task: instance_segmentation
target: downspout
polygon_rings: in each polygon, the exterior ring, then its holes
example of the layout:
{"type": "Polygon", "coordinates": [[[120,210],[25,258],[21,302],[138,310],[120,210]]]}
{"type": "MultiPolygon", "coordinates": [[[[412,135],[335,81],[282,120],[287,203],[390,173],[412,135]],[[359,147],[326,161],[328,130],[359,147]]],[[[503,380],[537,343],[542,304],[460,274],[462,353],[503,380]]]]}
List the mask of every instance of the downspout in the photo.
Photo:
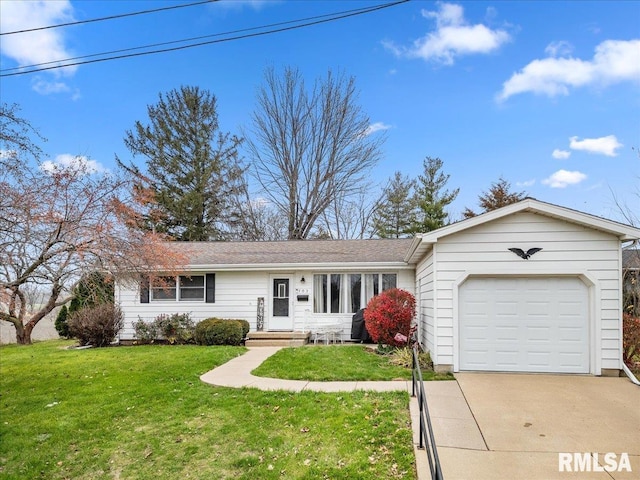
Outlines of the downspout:
{"type": "Polygon", "coordinates": [[[631,382],[638,386],[640,386],[640,382],[631,371],[623,361],[622,363],[623,371],[627,376],[630,380],[631,382]]]}
{"type": "MultiPolygon", "coordinates": [[[[638,386],[640,386],[640,382],[635,376],[633,373],[627,366],[624,362],[622,358],[621,359],[622,369],[624,373],[625,373],[632,383],[638,386]]],[[[624,248],[635,247],[637,248],[639,240],[635,239],[628,247],[624,247],[624,248]]]]}

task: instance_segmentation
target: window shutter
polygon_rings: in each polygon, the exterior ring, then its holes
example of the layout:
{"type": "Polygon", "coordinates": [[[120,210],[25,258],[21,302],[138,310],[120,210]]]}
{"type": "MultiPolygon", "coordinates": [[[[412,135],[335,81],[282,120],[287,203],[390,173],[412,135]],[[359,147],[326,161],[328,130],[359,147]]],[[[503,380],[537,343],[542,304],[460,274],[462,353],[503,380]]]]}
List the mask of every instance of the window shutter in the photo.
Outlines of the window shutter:
{"type": "Polygon", "coordinates": [[[149,303],[149,278],[147,277],[142,277],[140,281],[140,303],[149,303]]]}
{"type": "Polygon", "coordinates": [[[215,303],[215,274],[211,273],[206,275],[206,292],[205,299],[206,303],[215,303]]]}

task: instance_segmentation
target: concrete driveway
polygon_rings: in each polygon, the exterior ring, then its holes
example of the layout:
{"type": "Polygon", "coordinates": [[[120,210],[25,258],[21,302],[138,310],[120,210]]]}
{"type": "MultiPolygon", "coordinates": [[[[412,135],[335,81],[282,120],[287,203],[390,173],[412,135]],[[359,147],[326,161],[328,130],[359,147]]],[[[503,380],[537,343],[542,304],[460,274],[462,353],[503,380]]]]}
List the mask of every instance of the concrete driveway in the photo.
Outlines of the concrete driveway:
{"type": "Polygon", "coordinates": [[[456,375],[457,383],[450,382],[446,388],[436,385],[432,392],[427,391],[427,397],[432,415],[438,448],[445,480],[558,479],[640,479],[640,389],[625,378],[609,378],[586,376],[461,373],[456,375]],[[559,471],[559,453],[575,453],[598,452],[600,466],[591,466],[591,472],[580,471],[576,472],[559,471]],[[599,467],[606,466],[604,455],[609,452],[615,453],[617,462],[622,459],[621,454],[627,453],[632,471],[608,472],[599,467]]]}

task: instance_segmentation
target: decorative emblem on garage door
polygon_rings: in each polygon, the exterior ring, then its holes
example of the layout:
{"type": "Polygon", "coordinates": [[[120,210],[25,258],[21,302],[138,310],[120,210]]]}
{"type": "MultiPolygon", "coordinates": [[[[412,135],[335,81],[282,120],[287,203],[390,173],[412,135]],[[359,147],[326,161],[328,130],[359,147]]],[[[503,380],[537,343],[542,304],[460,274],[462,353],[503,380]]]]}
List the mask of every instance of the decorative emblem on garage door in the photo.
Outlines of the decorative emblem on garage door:
{"type": "Polygon", "coordinates": [[[527,260],[533,255],[538,252],[542,250],[542,248],[531,248],[529,249],[525,252],[523,249],[519,248],[510,248],[507,250],[509,250],[525,260],[527,260]]]}

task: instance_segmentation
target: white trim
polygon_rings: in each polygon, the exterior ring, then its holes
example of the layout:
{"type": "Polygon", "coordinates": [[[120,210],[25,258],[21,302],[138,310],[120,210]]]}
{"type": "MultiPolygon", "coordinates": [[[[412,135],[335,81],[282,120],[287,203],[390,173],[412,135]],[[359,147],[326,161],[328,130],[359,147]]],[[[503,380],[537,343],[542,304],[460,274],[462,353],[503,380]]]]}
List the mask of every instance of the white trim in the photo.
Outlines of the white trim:
{"type": "Polygon", "coordinates": [[[441,238],[520,212],[530,212],[548,216],[602,231],[615,236],[621,241],[630,241],[640,239],[640,229],[606,219],[563,207],[539,201],[531,198],[527,198],[519,202],[464,220],[454,223],[420,236],[411,245],[404,260],[409,263],[416,263],[424,254],[430,245],[434,244],[441,238]]]}
{"type": "Polygon", "coordinates": [[[601,375],[602,354],[601,350],[602,346],[601,331],[602,326],[601,311],[601,294],[598,282],[588,271],[569,271],[556,269],[515,273],[505,269],[494,269],[486,270],[474,269],[467,271],[458,277],[453,283],[452,289],[453,309],[453,371],[458,373],[460,367],[459,308],[459,288],[469,277],[499,277],[504,278],[511,277],[516,278],[539,277],[563,277],[578,278],[587,286],[589,299],[589,373],[593,375],[601,375]]]}
{"type": "Polygon", "coordinates": [[[433,300],[433,351],[431,354],[432,359],[437,359],[438,357],[439,344],[440,344],[438,336],[438,321],[439,317],[438,312],[438,295],[439,289],[438,285],[437,264],[437,250],[434,245],[432,256],[432,266],[433,286],[432,290],[433,300]]]}
{"type": "Polygon", "coordinates": [[[267,331],[293,331],[295,323],[294,298],[294,285],[295,277],[294,273],[289,272],[287,273],[273,273],[269,274],[268,287],[268,294],[265,300],[266,305],[265,308],[268,308],[267,325],[267,331]],[[276,279],[288,279],[289,283],[288,292],[289,296],[288,297],[289,302],[288,315],[289,316],[280,318],[287,318],[288,320],[287,328],[278,328],[274,329],[272,326],[273,318],[273,300],[274,296],[273,287],[273,281],[276,279]]]}
{"type": "Polygon", "coordinates": [[[335,273],[342,272],[346,273],[353,272],[358,272],[375,273],[375,271],[383,269],[388,270],[414,270],[415,266],[407,264],[403,262],[363,262],[361,263],[298,263],[276,264],[211,264],[205,265],[195,264],[182,266],[182,270],[190,272],[207,271],[215,272],[222,271],[257,271],[286,272],[308,270],[312,270],[319,273],[331,272],[335,273]]]}

